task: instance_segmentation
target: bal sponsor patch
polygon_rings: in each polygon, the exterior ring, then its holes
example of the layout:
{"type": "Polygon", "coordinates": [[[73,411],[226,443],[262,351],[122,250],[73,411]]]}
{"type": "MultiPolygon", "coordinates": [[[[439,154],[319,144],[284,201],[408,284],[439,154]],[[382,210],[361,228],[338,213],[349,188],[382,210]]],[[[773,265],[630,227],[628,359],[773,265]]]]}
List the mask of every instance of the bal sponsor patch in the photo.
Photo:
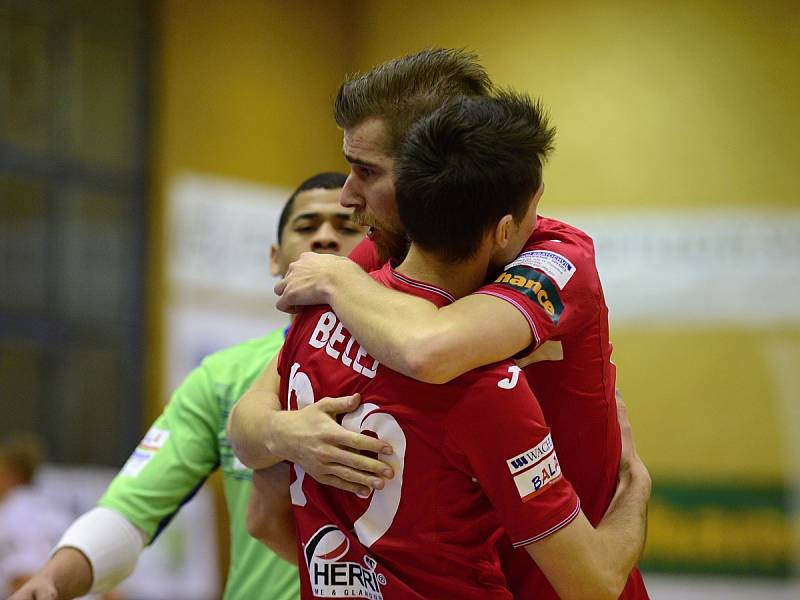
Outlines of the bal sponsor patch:
{"type": "Polygon", "coordinates": [[[556,288],[551,280],[544,274],[526,265],[517,265],[511,264],[505,270],[493,283],[503,285],[522,293],[537,303],[547,314],[556,326],[563,311],[563,304],[556,288]]]}
{"type": "Polygon", "coordinates": [[[552,483],[561,477],[560,467],[550,433],[541,442],[532,448],[506,461],[508,467],[521,498],[525,502],[536,496],[552,483]]]}
{"type": "Polygon", "coordinates": [[[506,266],[506,270],[518,266],[524,266],[541,271],[553,280],[558,286],[562,290],[577,270],[574,264],[564,256],[556,252],[545,250],[534,250],[532,251],[522,252],[513,262],[506,266]]]}
{"type": "Polygon", "coordinates": [[[133,477],[138,476],[143,469],[156,453],[167,441],[170,435],[168,430],[152,426],[127,461],[121,470],[120,474],[124,476],[133,477]]]}

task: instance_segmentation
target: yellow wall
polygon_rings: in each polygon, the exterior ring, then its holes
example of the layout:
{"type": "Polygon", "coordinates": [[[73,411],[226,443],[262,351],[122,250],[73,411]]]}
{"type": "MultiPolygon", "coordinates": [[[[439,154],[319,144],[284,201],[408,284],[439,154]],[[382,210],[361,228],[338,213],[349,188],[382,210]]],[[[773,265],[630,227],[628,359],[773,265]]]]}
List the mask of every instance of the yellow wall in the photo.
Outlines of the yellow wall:
{"type": "MultiPolygon", "coordinates": [[[[475,2],[406,0],[363,3],[355,54],[358,70],[426,46],[466,47],[478,52],[495,82],[542,95],[558,128],[557,152],[545,171],[546,193],[540,208],[546,215],[579,210],[619,212],[719,207],[786,208],[800,206],[797,165],[800,161],[800,5],[791,1],[759,3],[714,1],[640,2],[475,2]]],[[[704,327],[704,331],[618,325],[612,331],[621,384],[631,412],[639,446],[655,476],[702,481],[706,477],[744,482],[783,481],[787,471],[786,427],[769,350],[776,336],[785,341],[800,360],[800,325],[789,331],[756,330],[746,331],[704,327]]],[[[754,311],[769,301],[754,294],[754,311]]],[[[686,302],[703,302],[701,290],[686,302]]]]}
{"type": "Polygon", "coordinates": [[[800,155],[800,121],[797,117],[800,86],[800,5],[790,0],[760,3],[682,0],[667,2],[608,1],[526,2],[479,2],[406,0],[363,3],[356,55],[359,69],[426,46],[467,47],[478,52],[496,83],[523,89],[546,99],[558,128],[557,153],[546,174],[547,186],[546,205],[562,209],[749,204],[798,205],[795,161],[800,155]]]}

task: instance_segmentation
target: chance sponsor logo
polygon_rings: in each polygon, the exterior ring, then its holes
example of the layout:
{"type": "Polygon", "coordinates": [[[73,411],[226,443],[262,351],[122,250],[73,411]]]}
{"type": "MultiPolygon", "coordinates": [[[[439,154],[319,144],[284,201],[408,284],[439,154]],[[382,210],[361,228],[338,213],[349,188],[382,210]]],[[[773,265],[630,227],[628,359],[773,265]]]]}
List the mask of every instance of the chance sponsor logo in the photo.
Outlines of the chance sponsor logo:
{"type": "Polygon", "coordinates": [[[521,265],[536,269],[541,271],[550,277],[558,286],[562,290],[577,270],[573,263],[561,254],[555,252],[544,250],[535,250],[525,252],[519,255],[513,262],[506,266],[506,270],[521,265]]]}
{"type": "Polygon", "coordinates": [[[364,566],[357,562],[343,560],[350,549],[350,539],[333,524],[323,526],[314,533],[303,548],[313,595],[317,597],[354,598],[366,598],[370,600],[383,600],[381,587],[387,584],[386,576],[377,572],[377,562],[366,554],[363,558],[364,566]]]}
{"type": "Polygon", "coordinates": [[[510,266],[496,279],[494,283],[506,285],[524,294],[538,303],[551,319],[556,326],[564,309],[559,294],[547,276],[531,268],[522,265],[510,266]]]}

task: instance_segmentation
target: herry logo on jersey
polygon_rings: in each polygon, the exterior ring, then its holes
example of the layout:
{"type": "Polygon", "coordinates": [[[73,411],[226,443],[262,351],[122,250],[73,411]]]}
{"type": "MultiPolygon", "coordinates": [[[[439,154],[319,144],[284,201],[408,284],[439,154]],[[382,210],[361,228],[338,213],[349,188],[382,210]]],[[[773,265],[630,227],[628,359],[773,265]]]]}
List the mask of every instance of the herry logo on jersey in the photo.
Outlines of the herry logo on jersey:
{"type": "Polygon", "coordinates": [[[561,474],[560,466],[554,448],[551,436],[549,433],[541,442],[529,450],[508,460],[507,464],[510,472],[513,476],[514,482],[523,501],[527,501],[537,495],[553,482],[560,478],[561,474]]]}
{"type": "Polygon", "coordinates": [[[538,303],[548,315],[556,326],[563,310],[563,304],[555,287],[547,276],[523,264],[511,263],[500,276],[496,279],[494,283],[505,285],[522,293],[538,303]]]}
{"type": "Polygon", "coordinates": [[[363,556],[364,565],[353,561],[343,560],[350,549],[350,540],[339,528],[332,524],[327,524],[318,529],[304,546],[304,554],[312,591],[315,597],[356,598],[366,598],[370,600],[383,600],[381,587],[387,584],[386,576],[377,572],[377,562],[367,554],[363,556]]]}
{"type": "Polygon", "coordinates": [[[309,345],[317,349],[325,348],[325,353],[333,359],[338,360],[357,373],[369,378],[375,378],[380,362],[369,356],[366,351],[349,332],[343,328],[343,324],[339,322],[334,312],[328,311],[321,315],[311,336],[308,341],[309,345]],[[363,359],[368,359],[372,361],[371,366],[367,366],[368,361],[364,364],[363,359]]]}

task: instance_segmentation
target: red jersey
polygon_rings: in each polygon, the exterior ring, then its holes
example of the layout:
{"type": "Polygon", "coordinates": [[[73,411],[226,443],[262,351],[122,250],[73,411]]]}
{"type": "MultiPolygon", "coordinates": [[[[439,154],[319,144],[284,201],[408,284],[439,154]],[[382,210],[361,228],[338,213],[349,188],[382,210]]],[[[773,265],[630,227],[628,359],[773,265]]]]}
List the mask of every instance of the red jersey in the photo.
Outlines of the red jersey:
{"type": "MultiPolygon", "coordinates": [[[[557,448],[563,472],[580,497],[583,511],[594,526],[601,520],[615,492],[618,475],[621,446],[615,399],[615,367],[611,360],[612,347],[609,341],[608,312],[596,265],[593,241],[585,232],[560,221],[540,216],[533,234],[520,254],[494,281],[477,292],[502,298],[518,308],[530,325],[534,340],[532,347],[517,358],[539,402],[557,448]]],[[[510,584],[517,598],[558,598],[555,592],[527,554],[517,552],[505,566],[510,584]]],[[[640,573],[633,570],[621,599],[648,598],[640,573]]]]}
{"type": "MultiPolygon", "coordinates": [[[[379,600],[437,598],[481,599],[512,598],[499,564],[495,542],[504,530],[517,548],[538,541],[570,523],[580,511],[578,498],[561,472],[552,441],[538,405],[518,367],[511,360],[472,371],[445,385],[430,385],[403,376],[370,357],[327,306],[309,308],[294,322],[279,358],[282,403],[286,409],[299,409],[322,397],[362,393],[363,405],[343,419],[342,425],[353,431],[371,432],[392,445],[395,476],[383,489],[365,498],[320,484],[307,476],[296,464],[292,469],[291,493],[297,527],[302,598],[351,597],[379,600]]],[[[440,306],[454,301],[447,292],[403,276],[387,266],[371,275],[383,285],[424,298],[440,306]]]]}

